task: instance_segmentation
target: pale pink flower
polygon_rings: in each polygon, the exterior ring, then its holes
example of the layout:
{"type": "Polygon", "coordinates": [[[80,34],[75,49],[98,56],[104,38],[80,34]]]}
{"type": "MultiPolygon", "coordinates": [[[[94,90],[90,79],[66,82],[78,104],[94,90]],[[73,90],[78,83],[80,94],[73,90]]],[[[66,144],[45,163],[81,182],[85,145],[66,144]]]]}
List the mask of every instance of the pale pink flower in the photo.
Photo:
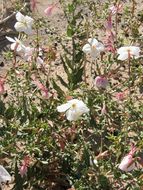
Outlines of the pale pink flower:
{"type": "Polygon", "coordinates": [[[111,15],[112,13],[113,15],[121,11],[123,7],[123,5],[121,4],[117,4],[119,5],[114,5],[109,8],[109,10],[111,11],[111,15]]]}
{"type": "MultiPolygon", "coordinates": [[[[29,47],[25,47],[24,50],[24,59],[29,62],[33,60],[32,59],[34,55],[34,54],[36,51],[36,49],[34,48],[29,47]]],[[[38,57],[36,58],[36,62],[39,64],[43,64],[44,62],[42,58],[40,57],[42,54],[42,50],[43,49],[39,48],[38,57]]]]}
{"type": "Polygon", "coordinates": [[[95,79],[95,86],[98,88],[102,89],[106,89],[106,88],[108,84],[108,79],[107,81],[106,77],[102,76],[97,76],[95,79]]]}
{"type": "Polygon", "coordinates": [[[40,3],[36,0],[30,0],[30,7],[31,11],[35,11],[36,8],[37,10],[37,4],[40,3]]]}
{"type": "Polygon", "coordinates": [[[0,95],[2,95],[4,93],[5,89],[4,84],[5,80],[4,79],[0,79],[0,95]]]}
{"type": "Polygon", "coordinates": [[[28,168],[30,163],[30,157],[29,156],[25,156],[21,166],[19,170],[19,172],[22,178],[25,176],[23,175],[27,175],[28,168]]]}
{"type": "Polygon", "coordinates": [[[123,92],[119,92],[115,94],[116,99],[119,101],[123,101],[125,98],[125,93],[123,92]]]}
{"type": "Polygon", "coordinates": [[[36,78],[35,76],[30,77],[32,78],[34,83],[38,88],[41,92],[44,98],[48,98],[49,97],[49,93],[47,88],[37,79],[36,78]]]}
{"type": "Polygon", "coordinates": [[[44,11],[44,12],[47,16],[51,16],[51,15],[53,11],[57,6],[57,3],[53,4],[52,4],[47,7],[44,11]]]}
{"type": "Polygon", "coordinates": [[[106,30],[110,30],[111,32],[112,26],[112,16],[110,14],[107,19],[107,23],[105,25],[106,30]]]}
{"type": "Polygon", "coordinates": [[[136,148],[133,144],[131,147],[131,151],[123,158],[119,166],[119,170],[120,169],[123,171],[128,172],[132,171],[135,167],[135,162],[133,157],[136,150],[136,148]]]}
{"type": "Polygon", "coordinates": [[[105,46],[105,49],[110,52],[115,53],[114,40],[114,35],[112,31],[112,19],[111,15],[110,15],[107,20],[107,23],[105,24],[106,34],[104,42],[105,46]]]}

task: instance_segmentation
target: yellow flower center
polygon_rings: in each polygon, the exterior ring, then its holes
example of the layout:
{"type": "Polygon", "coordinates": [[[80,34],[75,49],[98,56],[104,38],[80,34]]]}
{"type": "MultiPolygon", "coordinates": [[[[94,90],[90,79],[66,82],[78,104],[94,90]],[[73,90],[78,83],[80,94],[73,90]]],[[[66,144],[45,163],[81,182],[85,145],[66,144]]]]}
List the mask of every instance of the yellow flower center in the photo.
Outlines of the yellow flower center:
{"type": "Polygon", "coordinates": [[[96,45],[93,45],[92,48],[95,49],[96,49],[96,45]]]}
{"type": "Polygon", "coordinates": [[[74,102],[71,107],[74,108],[76,108],[76,104],[74,102]]]}

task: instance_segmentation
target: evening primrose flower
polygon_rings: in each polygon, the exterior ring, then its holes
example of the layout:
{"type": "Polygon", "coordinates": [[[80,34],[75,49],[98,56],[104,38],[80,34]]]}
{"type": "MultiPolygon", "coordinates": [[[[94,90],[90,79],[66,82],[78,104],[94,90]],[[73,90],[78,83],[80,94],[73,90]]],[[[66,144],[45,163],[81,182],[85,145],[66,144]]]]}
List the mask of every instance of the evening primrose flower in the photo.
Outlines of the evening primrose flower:
{"type": "Polygon", "coordinates": [[[93,39],[91,38],[88,39],[88,44],[85,44],[82,49],[82,51],[86,53],[86,54],[90,54],[92,58],[96,59],[95,58],[100,54],[100,52],[104,51],[104,49],[105,49],[103,44],[100,42],[98,42],[94,37],[93,39]]]}
{"type": "Polygon", "coordinates": [[[19,52],[19,51],[24,50],[25,47],[19,39],[15,37],[13,38],[6,36],[6,39],[11,42],[12,42],[11,46],[11,50],[19,52]]]}
{"type": "Polygon", "coordinates": [[[95,79],[95,86],[100,89],[106,89],[106,88],[108,85],[108,79],[107,81],[106,77],[102,76],[97,76],[95,79]]]}
{"type": "Polygon", "coordinates": [[[27,16],[25,16],[19,12],[16,14],[16,20],[19,22],[16,22],[15,26],[14,24],[15,29],[19,32],[25,32],[27,34],[31,34],[32,32],[32,26],[34,21],[31,17],[27,16]]]}
{"type": "Polygon", "coordinates": [[[69,121],[74,121],[78,120],[81,115],[85,113],[88,113],[89,111],[88,107],[85,105],[83,101],[77,99],[74,99],[70,100],[66,103],[62,105],[57,107],[57,111],[60,112],[66,112],[66,116],[69,121]]]}
{"type": "Polygon", "coordinates": [[[133,58],[134,57],[136,59],[140,57],[139,52],[140,54],[140,50],[141,51],[139,47],[133,46],[127,46],[125,47],[120,47],[117,51],[117,52],[119,55],[117,59],[119,60],[123,60],[121,61],[128,59],[129,58],[133,58]]]}
{"type": "Polygon", "coordinates": [[[123,158],[119,166],[119,169],[123,170],[121,171],[129,172],[133,170],[134,168],[135,170],[135,159],[133,157],[135,153],[136,149],[132,144],[131,149],[131,151],[123,158]]]}

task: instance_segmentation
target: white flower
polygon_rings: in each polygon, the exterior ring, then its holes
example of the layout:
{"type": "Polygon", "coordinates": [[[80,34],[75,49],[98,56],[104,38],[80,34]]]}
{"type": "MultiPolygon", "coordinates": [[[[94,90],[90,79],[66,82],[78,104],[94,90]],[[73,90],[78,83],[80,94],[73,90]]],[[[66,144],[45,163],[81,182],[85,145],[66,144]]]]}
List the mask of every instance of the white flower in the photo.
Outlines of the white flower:
{"type": "Polygon", "coordinates": [[[85,104],[84,105],[83,101],[77,99],[73,99],[71,100],[70,100],[66,103],[62,105],[57,107],[57,111],[60,112],[66,112],[66,116],[69,121],[76,121],[82,114],[90,112],[89,111],[89,110],[85,104]]]}
{"type": "Polygon", "coordinates": [[[0,166],[0,184],[4,182],[5,184],[7,181],[11,181],[11,176],[10,175],[5,168],[1,165],[0,166]]]}
{"type": "Polygon", "coordinates": [[[98,42],[94,37],[93,39],[91,38],[88,39],[88,44],[85,44],[82,49],[83,52],[88,53],[92,56],[90,57],[96,58],[100,53],[101,52],[105,50],[103,49],[105,49],[103,44],[100,42],[98,42]]]}
{"type": "Polygon", "coordinates": [[[19,32],[25,32],[27,34],[31,34],[32,32],[32,26],[34,21],[31,17],[27,16],[25,16],[19,12],[16,14],[16,20],[19,22],[16,22],[15,26],[14,24],[15,29],[19,32]]]}
{"type": "Polygon", "coordinates": [[[16,38],[7,37],[6,35],[6,39],[11,42],[12,42],[11,46],[11,50],[14,50],[18,52],[22,50],[24,50],[25,47],[19,39],[15,37],[16,38]]]}
{"type": "Polygon", "coordinates": [[[129,57],[134,58],[132,57],[136,58],[139,58],[140,48],[135,46],[125,46],[127,47],[122,47],[117,50],[118,55],[119,53],[118,60],[123,60],[121,61],[128,59],[129,57]]]}

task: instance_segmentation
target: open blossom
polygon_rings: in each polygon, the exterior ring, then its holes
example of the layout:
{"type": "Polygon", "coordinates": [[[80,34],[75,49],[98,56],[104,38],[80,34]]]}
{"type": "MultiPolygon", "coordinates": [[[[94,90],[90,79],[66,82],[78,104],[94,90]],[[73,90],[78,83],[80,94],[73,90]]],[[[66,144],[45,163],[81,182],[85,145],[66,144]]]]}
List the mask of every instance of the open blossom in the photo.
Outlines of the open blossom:
{"type": "Polygon", "coordinates": [[[16,20],[19,22],[16,22],[15,26],[14,24],[15,29],[19,32],[25,32],[27,34],[31,34],[32,32],[32,26],[34,21],[31,17],[27,16],[25,16],[19,12],[16,14],[16,20]]]}
{"type": "Polygon", "coordinates": [[[51,15],[53,11],[57,6],[57,3],[53,4],[52,4],[47,7],[44,11],[44,12],[47,16],[51,16],[51,15]]]}
{"type": "Polygon", "coordinates": [[[132,171],[135,167],[134,157],[133,159],[133,157],[136,150],[136,147],[135,149],[134,145],[131,146],[131,151],[123,158],[119,166],[119,170],[120,169],[123,171],[128,172],[132,171]]]}
{"type": "Polygon", "coordinates": [[[19,170],[19,172],[22,178],[23,177],[24,177],[25,174],[26,176],[30,162],[30,157],[29,156],[25,156],[21,166],[19,170]]]}
{"type": "Polygon", "coordinates": [[[0,95],[3,94],[5,90],[4,85],[5,80],[4,79],[0,79],[0,95]]]}
{"type": "Polygon", "coordinates": [[[100,53],[101,52],[103,52],[105,48],[104,49],[104,45],[100,42],[98,42],[94,37],[93,39],[91,38],[88,39],[88,44],[85,44],[82,49],[82,51],[86,53],[91,55],[91,57],[95,59],[100,53]]]}
{"type": "Polygon", "coordinates": [[[107,81],[106,77],[102,76],[97,76],[95,79],[95,86],[98,88],[102,89],[106,89],[106,88],[108,84],[108,79],[107,81]]]}
{"type": "Polygon", "coordinates": [[[85,105],[83,101],[77,99],[74,99],[70,100],[66,103],[62,105],[57,107],[57,111],[60,112],[66,112],[66,116],[69,121],[74,121],[78,120],[81,115],[85,113],[88,113],[89,111],[88,107],[85,105]]]}
{"type": "Polygon", "coordinates": [[[16,38],[13,38],[6,36],[6,39],[11,42],[12,42],[11,46],[11,50],[19,52],[23,50],[24,50],[25,47],[20,40],[15,37],[16,38]]]}
{"type": "Polygon", "coordinates": [[[129,58],[133,58],[134,57],[136,59],[140,57],[140,54],[139,56],[140,51],[141,51],[139,47],[133,46],[128,46],[124,47],[120,47],[117,51],[118,55],[119,53],[118,60],[123,60],[121,61],[128,59],[129,58]]]}

